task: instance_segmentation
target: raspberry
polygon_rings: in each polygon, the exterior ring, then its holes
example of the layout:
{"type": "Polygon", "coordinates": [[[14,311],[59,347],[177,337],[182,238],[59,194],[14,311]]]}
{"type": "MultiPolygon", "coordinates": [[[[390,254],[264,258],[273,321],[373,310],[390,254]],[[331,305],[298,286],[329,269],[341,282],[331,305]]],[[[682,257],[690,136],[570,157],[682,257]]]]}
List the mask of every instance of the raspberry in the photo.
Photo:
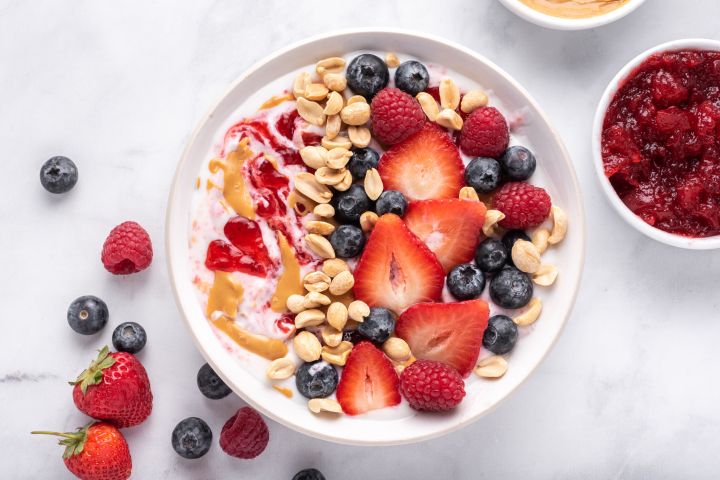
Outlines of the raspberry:
{"type": "Polygon", "coordinates": [[[465,396],[464,383],[459,373],[452,367],[444,363],[426,360],[417,360],[403,371],[400,382],[400,391],[414,409],[424,411],[440,412],[450,410],[457,406],[465,396]]]}
{"type": "Polygon", "coordinates": [[[497,158],[507,149],[509,142],[509,130],[505,119],[501,113],[493,107],[481,107],[472,112],[465,121],[460,136],[460,148],[466,154],[471,156],[497,158]]]}
{"type": "Polygon", "coordinates": [[[137,222],[127,221],[112,229],[103,245],[101,259],[104,266],[110,273],[117,275],[125,275],[138,272],[147,268],[152,261],[153,253],[151,240],[148,234],[137,222]]]}
{"type": "Polygon", "coordinates": [[[224,452],[231,456],[243,459],[251,459],[256,457],[262,453],[268,445],[269,439],[269,430],[262,416],[256,411],[250,407],[243,407],[225,423],[222,429],[219,442],[221,447],[224,452]]]}
{"type": "Polygon", "coordinates": [[[503,228],[514,229],[525,229],[537,226],[543,222],[549,215],[551,207],[551,199],[544,189],[529,184],[525,182],[511,182],[502,186],[495,195],[493,201],[493,207],[505,214],[505,218],[499,223],[503,228]]]}
{"type": "Polygon", "coordinates": [[[409,95],[396,88],[385,88],[374,97],[371,103],[371,119],[373,134],[382,143],[392,145],[400,142],[422,129],[425,122],[425,115],[417,101],[409,95]]]}

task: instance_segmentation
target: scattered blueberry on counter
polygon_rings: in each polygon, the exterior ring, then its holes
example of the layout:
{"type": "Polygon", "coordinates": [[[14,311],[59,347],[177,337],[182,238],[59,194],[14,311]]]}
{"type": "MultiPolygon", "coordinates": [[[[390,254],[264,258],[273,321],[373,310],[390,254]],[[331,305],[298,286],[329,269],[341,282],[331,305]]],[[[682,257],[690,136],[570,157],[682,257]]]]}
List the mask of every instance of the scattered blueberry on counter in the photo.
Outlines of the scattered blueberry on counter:
{"type": "Polygon", "coordinates": [[[147,340],[146,330],[136,322],[124,322],[116,327],[113,332],[112,341],[114,348],[118,351],[135,354],[142,350],[146,344],[147,340]]]}
{"type": "Polygon", "coordinates": [[[55,194],[60,194],[68,192],[74,187],[78,180],[78,170],[74,162],[68,158],[63,156],[55,156],[46,161],[41,168],[40,173],[40,180],[43,187],[49,192],[55,194]]]}
{"type": "Polygon", "coordinates": [[[318,470],[314,468],[309,468],[300,471],[293,476],[292,480],[325,480],[325,476],[318,470]]]}
{"type": "Polygon", "coordinates": [[[379,156],[378,152],[368,147],[364,148],[358,148],[353,150],[352,155],[348,163],[347,167],[355,181],[363,180],[365,178],[367,171],[373,168],[377,168],[379,163],[379,156]]]}
{"type": "Polygon", "coordinates": [[[216,400],[221,399],[229,395],[232,391],[216,373],[209,364],[205,363],[199,370],[197,376],[197,385],[202,394],[208,398],[216,400]]]}
{"type": "Polygon", "coordinates": [[[106,325],[109,318],[109,311],[105,302],[99,298],[91,295],[79,297],[70,304],[67,313],[67,320],[71,328],[76,332],[85,335],[91,335],[97,333],[106,325]]]}
{"type": "Polygon", "coordinates": [[[524,181],[531,177],[535,170],[536,166],[536,160],[534,154],[526,148],[521,146],[511,146],[505,152],[500,159],[500,164],[503,178],[508,181],[524,181]]]}
{"type": "Polygon", "coordinates": [[[196,459],[205,455],[210,449],[212,442],[212,432],[206,422],[199,418],[195,417],[190,417],[179,422],[172,432],[171,441],[174,450],[182,457],[188,459],[196,459]]]}
{"type": "Polygon", "coordinates": [[[491,299],[502,308],[513,309],[523,308],[531,299],[534,291],[532,282],[529,276],[525,273],[513,267],[505,267],[491,279],[489,291],[491,299]]]}
{"type": "Polygon", "coordinates": [[[482,293],[485,287],[486,282],[484,273],[475,264],[461,264],[453,268],[447,275],[447,287],[451,294],[458,300],[469,300],[478,298],[482,293]]]}
{"type": "Polygon", "coordinates": [[[335,192],[331,202],[335,210],[335,218],[339,223],[358,224],[361,215],[365,212],[373,209],[373,203],[367,195],[363,186],[359,184],[352,184],[349,189],[344,192],[335,192]]]}
{"type": "Polygon", "coordinates": [[[488,325],[484,333],[483,340],[483,346],[493,353],[500,355],[510,352],[514,347],[518,337],[518,329],[516,324],[510,317],[503,315],[495,315],[489,319],[488,325]]]}
{"type": "Polygon", "coordinates": [[[425,66],[420,62],[413,60],[409,60],[398,66],[395,75],[395,84],[397,88],[413,96],[427,89],[429,85],[430,76],[425,66]]]}
{"type": "Polygon", "coordinates": [[[396,322],[395,315],[388,309],[380,307],[371,307],[369,316],[365,317],[364,321],[358,325],[357,331],[366,338],[377,343],[382,343],[390,337],[394,330],[396,322]]]}
{"type": "Polygon", "coordinates": [[[309,399],[318,398],[325,398],[332,394],[337,388],[339,377],[337,370],[331,365],[324,361],[320,360],[314,362],[301,364],[296,373],[296,386],[299,392],[305,397],[309,399]]]}
{"type": "Polygon", "coordinates": [[[477,247],[475,255],[475,261],[480,270],[486,273],[493,273],[501,270],[505,265],[510,255],[502,241],[491,238],[486,239],[477,247]]]}
{"type": "Polygon", "coordinates": [[[490,193],[497,189],[501,182],[501,167],[498,161],[492,158],[482,157],[477,157],[469,162],[465,170],[464,177],[467,184],[475,189],[477,193],[485,194],[490,193]]]}
{"type": "Polygon", "coordinates": [[[361,54],[354,58],[349,64],[347,68],[346,75],[348,87],[356,94],[364,96],[368,101],[372,99],[377,92],[386,87],[389,81],[389,72],[386,63],[380,58],[372,54],[361,54]]]}
{"type": "Polygon", "coordinates": [[[337,257],[342,258],[350,258],[358,256],[362,251],[365,245],[365,235],[359,227],[352,225],[341,225],[334,230],[330,236],[329,240],[334,250],[337,257]]]}
{"type": "Polygon", "coordinates": [[[380,216],[387,213],[392,213],[397,215],[403,217],[407,208],[408,203],[404,195],[400,192],[396,190],[384,190],[376,202],[376,213],[380,216]]]}

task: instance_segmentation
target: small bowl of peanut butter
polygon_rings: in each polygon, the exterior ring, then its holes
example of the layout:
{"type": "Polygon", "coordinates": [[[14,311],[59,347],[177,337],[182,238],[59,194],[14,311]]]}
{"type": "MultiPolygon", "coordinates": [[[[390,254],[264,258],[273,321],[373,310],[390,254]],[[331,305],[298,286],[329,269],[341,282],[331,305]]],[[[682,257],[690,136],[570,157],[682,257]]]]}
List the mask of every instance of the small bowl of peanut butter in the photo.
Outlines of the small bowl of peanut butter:
{"type": "Polygon", "coordinates": [[[509,10],[528,21],[544,27],[562,30],[577,30],[593,28],[613,22],[629,14],[641,5],[645,0],[500,0],[509,10]]]}

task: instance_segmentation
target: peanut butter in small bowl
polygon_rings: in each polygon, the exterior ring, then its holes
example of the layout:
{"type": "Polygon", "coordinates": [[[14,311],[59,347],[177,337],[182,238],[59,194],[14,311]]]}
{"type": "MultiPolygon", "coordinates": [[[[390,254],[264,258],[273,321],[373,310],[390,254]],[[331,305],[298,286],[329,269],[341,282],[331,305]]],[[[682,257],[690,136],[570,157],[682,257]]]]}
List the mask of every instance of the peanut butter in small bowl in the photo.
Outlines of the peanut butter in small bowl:
{"type": "Polygon", "coordinates": [[[541,13],[562,18],[576,19],[593,17],[603,15],[619,8],[628,3],[631,0],[519,0],[524,4],[541,13]]]}

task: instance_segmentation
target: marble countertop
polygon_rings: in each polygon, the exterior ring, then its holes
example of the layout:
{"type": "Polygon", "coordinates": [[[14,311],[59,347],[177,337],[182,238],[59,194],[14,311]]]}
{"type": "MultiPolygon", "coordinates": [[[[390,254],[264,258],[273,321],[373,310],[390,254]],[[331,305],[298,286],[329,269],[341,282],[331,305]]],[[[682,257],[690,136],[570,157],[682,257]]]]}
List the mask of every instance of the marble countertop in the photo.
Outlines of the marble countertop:
{"type": "Polygon", "coordinates": [[[156,401],[154,414],[143,426],[125,431],[133,453],[135,479],[289,478],[301,468],[316,466],[330,479],[631,478],[716,478],[720,470],[720,377],[718,371],[720,253],[682,251],[650,241],[624,223],[605,200],[593,175],[589,137],[595,105],[607,82],[624,63],[643,50],[664,41],[686,37],[720,38],[720,3],[715,0],[650,0],[632,15],[612,25],[584,32],[557,32],[536,27],[514,16],[494,0],[461,0],[400,2],[252,1],[39,1],[0,0],[0,156],[5,180],[0,192],[0,281],[4,332],[0,354],[1,470],[6,478],[70,478],[61,463],[60,448],[51,440],[28,435],[33,428],[71,429],[86,420],[73,406],[67,381],[86,365],[93,350],[109,339],[109,328],[99,337],[81,337],[68,329],[64,314],[72,298],[92,292],[108,301],[112,321],[139,320],[148,330],[149,344],[140,357],[151,373],[156,401]],[[588,253],[580,297],[560,341],[532,378],[494,412],[462,431],[419,445],[379,448],[354,448],[313,440],[272,422],[270,448],[256,461],[241,461],[225,456],[216,445],[201,461],[184,461],[172,451],[168,437],[177,420],[193,415],[205,418],[218,435],[222,423],[244,402],[235,397],[216,402],[206,400],[196,391],[195,374],[203,361],[182,324],[169,288],[162,241],[166,197],[176,162],[196,122],[233,79],[257,59],[289,43],[320,32],[356,26],[403,27],[440,35],[479,51],[506,69],[536,97],[564,138],[578,171],[588,214],[588,253]],[[148,272],[123,279],[106,275],[98,259],[100,246],[110,228],[128,218],[146,225],[156,245],[156,259],[148,272]],[[80,169],[80,183],[70,195],[52,198],[41,189],[37,176],[42,161],[59,153],[74,158],[80,169]]]}

